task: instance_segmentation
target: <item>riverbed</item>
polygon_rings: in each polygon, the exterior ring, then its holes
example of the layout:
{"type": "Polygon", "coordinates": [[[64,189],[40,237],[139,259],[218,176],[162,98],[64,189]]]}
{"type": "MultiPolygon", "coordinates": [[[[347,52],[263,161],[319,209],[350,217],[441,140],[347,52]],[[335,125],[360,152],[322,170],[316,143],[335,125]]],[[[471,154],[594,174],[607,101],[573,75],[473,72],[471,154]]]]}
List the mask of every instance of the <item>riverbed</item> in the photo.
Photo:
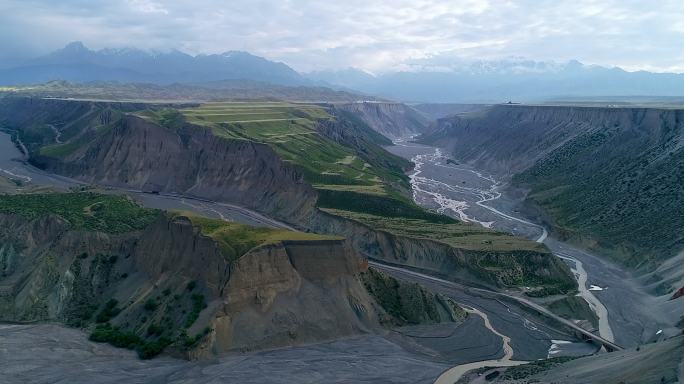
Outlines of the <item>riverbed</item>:
{"type": "MultiPolygon", "coordinates": [[[[462,324],[450,323],[398,329],[379,334],[368,334],[343,340],[259,352],[226,354],[206,362],[192,362],[166,357],[141,362],[133,352],[88,341],[84,332],[55,324],[38,324],[24,325],[0,324],[0,370],[6,383],[49,383],[57,381],[73,383],[108,382],[128,382],[132,383],[163,382],[195,383],[218,382],[263,383],[318,382],[340,383],[353,382],[382,383],[432,383],[439,374],[455,364],[466,364],[507,355],[499,339],[478,316],[471,316],[462,324]]],[[[204,215],[254,225],[281,227],[286,225],[241,207],[184,196],[150,194],[132,190],[104,187],[100,189],[107,193],[126,194],[150,208],[191,210],[204,215]]],[[[24,183],[26,187],[47,186],[57,191],[86,186],[81,181],[47,173],[30,165],[6,133],[0,133],[0,174],[24,183]]],[[[529,330],[518,323],[527,333],[511,331],[509,323],[515,327],[519,314],[493,301],[499,309],[495,321],[509,334],[515,334],[520,346],[516,353],[524,359],[544,358],[550,332],[528,325],[529,330]],[[537,338],[542,338],[541,342],[533,343],[537,338]]]]}
{"type": "MultiPolygon", "coordinates": [[[[580,294],[589,304],[599,318],[599,333],[601,337],[615,342],[624,347],[628,347],[653,340],[660,329],[671,327],[658,313],[656,299],[648,294],[627,271],[595,255],[549,236],[545,227],[523,216],[519,211],[521,201],[519,194],[513,195],[507,187],[506,180],[470,166],[450,157],[441,149],[399,140],[396,145],[386,148],[391,152],[413,161],[417,165],[410,175],[415,201],[423,206],[468,222],[503,231],[543,243],[555,254],[568,263],[580,284],[580,294]],[[601,288],[589,289],[593,286],[601,288]]],[[[564,348],[566,344],[556,343],[555,350],[564,348]]]]}

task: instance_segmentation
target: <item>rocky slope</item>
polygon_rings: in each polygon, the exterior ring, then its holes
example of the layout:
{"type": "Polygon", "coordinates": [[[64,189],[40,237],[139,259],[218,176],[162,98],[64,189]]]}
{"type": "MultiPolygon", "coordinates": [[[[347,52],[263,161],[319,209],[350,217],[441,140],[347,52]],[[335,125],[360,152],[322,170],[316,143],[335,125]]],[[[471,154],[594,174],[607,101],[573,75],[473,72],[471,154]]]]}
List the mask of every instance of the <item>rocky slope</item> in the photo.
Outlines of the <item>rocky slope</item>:
{"type": "Polygon", "coordinates": [[[41,168],[90,183],[155,192],[176,193],[219,201],[240,204],[282,219],[293,221],[298,217],[310,214],[315,202],[315,193],[295,168],[285,162],[267,145],[251,141],[220,138],[207,129],[184,123],[171,127],[166,127],[124,112],[138,110],[151,107],[143,104],[78,102],[70,101],[21,98],[8,98],[0,102],[0,115],[5,126],[16,131],[31,153],[31,162],[41,168]],[[55,127],[61,134],[61,145],[54,145],[54,134],[49,126],[55,127]]]}
{"type": "MultiPolygon", "coordinates": [[[[394,317],[365,289],[360,277],[363,267],[355,251],[342,239],[278,230],[257,229],[213,220],[168,214],[140,208],[123,198],[86,193],[0,196],[0,321],[38,321],[55,320],[92,330],[91,339],[137,350],[142,357],[151,357],[168,346],[192,358],[206,357],[223,351],[258,349],[326,340],[378,330],[380,321],[394,323],[394,317]]],[[[442,309],[442,316],[429,316],[417,311],[418,321],[457,321],[455,305],[452,313],[442,309]]],[[[424,300],[429,309],[437,306],[434,296],[424,300]]],[[[426,296],[418,287],[416,294],[426,296]]]]}
{"type": "Polygon", "coordinates": [[[635,349],[586,357],[566,362],[559,359],[544,360],[527,365],[510,368],[497,379],[488,380],[495,383],[519,384],[534,383],[611,383],[615,384],[626,383],[652,384],[681,382],[684,374],[684,336],[679,336],[662,342],[648,344],[635,349]]]}
{"type": "Polygon", "coordinates": [[[208,130],[188,125],[174,131],[133,116],[126,116],[107,131],[89,143],[62,157],[35,156],[33,161],[44,169],[91,183],[124,187],[156,192],[179,193],[213,200],[237,203],[266,212],[280,218],[291,218],[310,211],[315,201],[314,191],[303,182],[301,175],[281,160],[269,146],[248,141],[228,140],[216,137],[208,130]]]}
{"type": "Polygon", "coordinates": [[[591,247],[599,247],[622,262],[645,271],[659,270],[649,279],[659,293],[670,292],[684,284],[684,270],[666,262],[684,248],[684,238],[681,231],[673,230],[684,225],[684,111],[671,109],[566,107],[544,106],[496,106],[477,114],[440,120],[437,131],[423,140],[449,149],[457,159],[499,174],[516,175],[513,179],[515,185],[529,190],[528,201],[538,214],[552,226],[557,234],[591,247]]]}
{"type": "Polygon", "coordinates": [[[392,139],[401,138],[418,134],[425,132],[429,124],[429,119],[405,104],[397,103],[375,102],[361,102],[359,103],[354,103],[338,105],[337,108],[345,111],[352,112],[372,128],[386,137],[392,139]]]}
{"type": "MultiPolygon", "coordinates": [[[[6,113],[8,126],[19,129],[18,133],[28,145],[32,162],[42,168],[91,183],[154,192],[175,193],[223,202],[240,204],[311,231],[348,237],[356,249],[371,257],[397,264],[404,264],[430,272],[479,284],[498,286],[562,286],[566,291],[572,281],[568,269],[543,249],[514,248],[494,250],[481,238],[468,250],[424,239],[393,235],[318,210],[316,206],[368,212],[367,202],[373,205],[378,214],[436,220],[441,218],[418,207],[403,196],[408,189],[407,177],[402,173],[409,167],[406,161],[386,152],[377,144],[382,138],[363,124],[348,118],[336,107],[331,111],[333,119],[322,119],[316,122],[315,131],[326,139],[351,150],[364,161],[363,168],[379,169],[383,188],[374,195],[344,190],[314,190],[302,177],[293,163],[282,160],[283,154],[274,150],[280,143],[272,138],[273,144],[226,136],[216,128],[190,124],[175,114],[163,114],[152,120],[124,113],[104,103],[75,102],[72,120],[61,126],[64,144],[45,145],[45,135],[32,138],[25,134],[30,126],[43,127],[52,117],[39,115],[34,119],[30,118],[30,102],[25,99],[8,104],[7,109],[19,102],[24,111],[21,115],[6,113]]],[[[41,100],[37,108],[49,114],[59,107],[42,105],[53,101],[41,100]]],[[[328,163],[315,163],[316,167],[325,170],[328,163]]],[[[297,148],[293,143],[285,153],[297,148]]],[[[322,153],[321,161],[329,161],[322,153]]],[[[136,105],[126,105],[130,110],[136,105]]]]}
{"type": "Polygon", "coordinates": [[[446,103],[426,103],[424,104],[415,104],[410,106],[420,112],[431,120],[436,120],[450,116],[459,114],[476,112],[489,106],[485,104],[468,104],[446,103]]]}
{"type": "Polygon", "coordinates": [[[562,292],[572,291],[576,285],[567,266],[542,246],[535,249],[498,250],[486,249],[469,249],[450,245],[443,242],[416,237],[398,235],[387,231],[374,228],[359,221],[345,218],[322,211],[311,225],[318,233],[329,233],[344,236],[366,257],[391,264],[407,266],[434,275],[469,284],[499,288],[503,287],[542,286],[562,292]]]}

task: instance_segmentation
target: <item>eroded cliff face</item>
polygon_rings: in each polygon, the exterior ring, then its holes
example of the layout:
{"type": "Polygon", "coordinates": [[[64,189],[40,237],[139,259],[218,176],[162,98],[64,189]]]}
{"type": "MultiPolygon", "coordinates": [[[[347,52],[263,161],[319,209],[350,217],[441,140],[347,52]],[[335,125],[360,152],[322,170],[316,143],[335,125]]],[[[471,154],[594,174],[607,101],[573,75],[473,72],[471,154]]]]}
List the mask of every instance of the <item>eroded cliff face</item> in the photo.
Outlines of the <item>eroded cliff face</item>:
{"type": "Polygon", "coordinates": [[[534,286],[540,285],[557,288],[561,291],[573,290],[576,284],[567,266],[549,252],[472,250],[456,248],[443,243],[426,239],[419,239],[395,235],[388,232],[374,229],[356,221],[321,212],[311,225],[315,229],[323,233],[333,233],[347,237],[364,256],[387,263],[406,266],[421,270],[430,274],[475,285],[482,285],[496,288],[529,285],[534,286]]]}
{"type": "Polygon", "coordinates": [[[34,154],[32,161],[47,170],[91,183],[153,192],[176,193],[223,202],[235,203],[292,221],[309,214],[315,203],[315,193],[294,168],[281,160],[273,150],[266,145],[244,140],[233,140],[217,137],[208,129],[186,124],[177,130],[166,128],[134,116],[127,115],[94,139],[62,157],[34,154]]]}
{"type": "Polygon", "coordinates": [[[659,294],[670,293],[680,287],[683,271],[670,262],[684,247],[684,234],[677,229],[684,225],[684,110],[647,108],[605,108],[558,106],[495,106],[488,110],[467,116],[447,118],[438,121],[436,133],[422,138],[425,142],[448,148],[457,159],[498,174],[512,176],[514,185],[529,191],[527,205],[530,214],[536,214],[552,228],[556,235],[590,248],[595,248],[629,266],[649,273],[649,282],[659,294]]]}
{"type": "MultiPolygon", "coordinates": [[[[92,328],[94,323],[108,324],[107,332],[115,328],[120,335],[132,334],[149,343],[169,343],[174,351],[191,358],[202,358],[230,350],[250,350],[315,342],[380,330],[380,322],[392,323],[393,315],[387,313],[363,285],[360,275],[365,270],[357,253],[346,240],[321,240],[279,241],[258,246],[234,261],[223,253],[218,243],[205,235],[187,217],[162,215],[144,230],[117,234],[70,229],[69,223],[57,216],[46,216],[33,219],[9,214],[0,215],[0,321],[28,321],[57,320],[73,326],[92,328]]],[[[457,321],[456,316],[431,318],[420,311],[415,315],[425,321],[457,321]]],[[[428,297],[426,307],[433,306],[434,297],[428,297]]]]}
{"type": "Polygon", "coordinates": [[[363,102],[359,103],[342,104],[335,107],[342,110],[352,112],[361,119],[373,129],[379,133],[390,139],[404,138],[410,136],[425,133],[430,121],[421,114],[405,104],[398,103],[378,102],[363,102]]]}
{"type": "Polygon", "coordinates": [[[503,175],[513,175],[530,167],[538,160],[557,148],[593,127],[612,126],[623,117],[617,115],[610,109],[571,107],[519,106],[508,106],[500,105],[491,107],[475,113],[439,119],[433,126],[434,132],[421,138],[422,142],[448,149],[458,160],[472,164],[479,168],[503,175]]]}
{"type": "Polygon", "coordinates": [[[235,349],[246,350],[288,345],[295,343],[321,341],[367,332],[378,327],[378,314],[370,297],[359,281],[360,261],[349,246],[339,241],[320,241],[316,242],[287,242],[277,246],[267,246],[254,251],[238,260],[211,322],[214,331],[205,348],[214,352],[235,349]]]}

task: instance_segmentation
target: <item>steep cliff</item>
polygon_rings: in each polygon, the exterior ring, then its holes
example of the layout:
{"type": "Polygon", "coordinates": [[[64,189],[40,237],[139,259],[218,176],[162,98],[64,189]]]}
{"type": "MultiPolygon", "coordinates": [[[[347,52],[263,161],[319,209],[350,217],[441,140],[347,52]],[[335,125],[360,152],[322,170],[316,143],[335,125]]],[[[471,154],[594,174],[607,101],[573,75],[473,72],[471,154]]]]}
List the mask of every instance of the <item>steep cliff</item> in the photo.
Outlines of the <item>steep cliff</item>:
{"type": "Polygon", "coordinates": [[[126,115],[108,127],[104,128],[90,141],[70,151],[45,150],[33,156],[32,161],[44,169],[91,183],[159,192],[176,193],[219,201],[238,203],[273,215],[280,218],[291,218],[309,213],[315,201],[315,193],[292,167],[283,162],[271,148],[266,145],[244,140],[233,140],[217,137],[209,130],[187,124],[182,125],[178,130],[169,129],[135,116],[126,115]]]}
{"type": "MultiPolygon", "coordinates": [[[[91,330],[91,339],[137,350],[142,357],[151,357],[168,347],[191,358],[200,358],[224,351],[258,349],[334,339],[339,337],[380,330],[380,321],[395,324],[394,315],[387,312],[365,288],[360,277],[363,267],[355,251],[344,239],[283,230],[249,227],[234,223],[143,209],[124,198],[87,193],[0,196],[0,321],[32,321],[55,320],[91,330]]],[[[458,321],[457,316],[432,318],[418,310],[416,315],[422,321],[458,321]]],[[[434,308],[434,297],[427,297],[425,306],[434,308]]]]}
{"type": "MultiPolygon", "coordinates": [[[[329,233],[344,236],[366,257],[387,263],[406,266],[449,279],[477,286],[486,286],[494,288],[511,287],[544,287],[554,292],[569,292],[576,289],[576,284],[567,266],[544,247],[532,242],[515,242],[515,238],[507,239],[517,244],[510,245],[503,234],[498,234],[502,239],[501,245],[494,244],[488,239],[484,245],[479,239],[470,246],[449,244],[446,240],[431,239],[425,236],[395,233],[376,222],[371,224],[358,219],[343,217],[344,213],[337,211],[320,213],[311,225],[318,233],[329,233]]],[[[419,224],[423,230],[430,232],[428,226],[437,224],[424,222],[419,224]]],[[[454,236],[467,236],[467,232],[450,230],[454,236]]]]}
{"type": "Polygon", "coordinates": [[[398,103],[376,102],[363,102],[338,105],[336,107],[341,110],[350,112],[356,115],[369,126],[379,133],[390,139],[396,139],[414,135],[426,132],[426,129],[429,125],[429,119],[405,104],[398,103]]]}
{"type": "Polygon", "coordinates": [[[427,103],[423,104],[419,104],[411,105],[414,109],[420,112],[431,120],[435,120],[458,114],[470,113],[478,111],[489,106],[485,104],[467,104],[445,103],[427,103]]]}
{"type": "MultiPolygon", "coordinates": [[[[369,237],[385,238],[386,232],[348,230],[337,226],[341,219],[329,214],[319,214],[316,206],[386,216],[392,219],[406,218],[455,222],[455,220],[428,212],[414,204],[408,197],[408,182],[404,172],[411,166],[408,162],[386,152],[379,144],[388,142],[351,112],[337,106],[297,105],[285,103],[214,103],[178,108],[148,106],[134,114],[127,114],[105,103],[75,102],[73,124],[60,125],[61,141],[46,145],[45,137],[56,140],[46,117],[39,114],[32,121],[25,110],[20,120],[9,113],[10,126],[21,135],[34,125],[49,130],[29,143],[32,162],[46,170],[96,184],[154,192],[173,193],[242,205],[314,232],[345,235],[357,248],[366,252],[369,237]],[[67,136],[68,127],[75,127],[76,134],[67,136]],[[273,121],[268,116],[281,116],[273,121]]],[[[459,248],[420,238],[396,237],[380,247],[387,261],[416,267],[455,278],[461,276],[474,283],[501,286],[542,285],[562,285],[568,281],[569,272],[561,266],[549,264],[544,250],[530,249],[524,245],[492,250],[491,244],[501,237],[499,233],[483,233],[469,248],[459,248]]],[[[64,101],[42,101],[36,110],[57,111],[64,101]]],[[[402,109],[406,106],[388,104],[384,106],[368,104],[384,113],[395,113],[392,108],[402,109]]],[[[31,101],[16,99],[13,105],[30,110],[31,101]]]]}
{"type": "MultiPolygon", "coordinates": [[[[649,271],[675,255],[684,248],[684,234],[676,229],[684,225],[684,111],[671,109],[567,107],[545,106],[497,106],[472,116],[447,118],[439,121],[437,131],[422,140],[450,149],[456,158],[499,174],[514,175],[514,184],[530,190],[528,201],[532,207],[541,208],[540,215],[552,225],[557,234],[592,247],[599,247],[626,264],[649,271]]],[[[684,270],[675,273],[669,268],[660,275],[652,275],[651,283],[667,279],[656,289],[661,292],[679,288],[684,270]]]]}

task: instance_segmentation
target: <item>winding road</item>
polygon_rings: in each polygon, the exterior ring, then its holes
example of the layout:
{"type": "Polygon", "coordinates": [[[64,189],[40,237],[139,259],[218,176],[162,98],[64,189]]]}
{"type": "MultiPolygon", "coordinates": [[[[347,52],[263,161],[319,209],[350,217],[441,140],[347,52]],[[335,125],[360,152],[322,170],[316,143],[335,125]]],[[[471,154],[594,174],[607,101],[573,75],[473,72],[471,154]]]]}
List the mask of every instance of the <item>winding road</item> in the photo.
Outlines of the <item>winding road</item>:
{"type": "MultiPolygon", "coordinates": [[[[191,211],[196,213],[229,221],[234,221],[250,225],[277,228],[281,228],[293,230],[291,226],[263,215],[244,207],[226,203],[220,203],[198,197],[170,193],[150,194],[137,189],[103,186],[104,193],[124,194],[129,196],[148,208],[191,211]]],[[[72,187],[80,187],[89,184],[78,180],[49,173],[32,166],[26,161],[25,156],[13,143],[9,134],[0,132],[0,172],[10,178],[37,185],[53,187],[57,189],[66,190],[72,187]]]]}
{"type": "MultiPolygon", "coordinates": [[[[447,161],[440,148],[409,144],[404,141],[395,142],[397,147],[411,148],[408,152],[394,151],[398,155],[411,154],[410,158],[415,164],[414,171],[409,175],[415,202],[428,208],[434,208],[437,212],[455,215],[461,220],[476,223],[492,229],[495,222],[502,219],[524,225],[525,229],[513,228],[525,232],[516,234],[531,237],[537,242],[545,243],[548,238],[548,230],[543,226],[502,211],[490,204],[501,198],[503,194],[498,190],[504,185],[491,175],[486,175],[480,171],[459,165],[453,160],[447,161]],[[460,183],[434,177],[445,174],[434,171],[439,168],[447,172],[458,172],[462,179],[460,183]],[[433,169],[432,175],[425,174],[427,165],[433,169]],[[471,203],[480,208],[480,210],[474,210],[471,203]]],[[[619,350],[623,348],[614,343],[615,338],[608,318],[609,314],[605,306],[587,287],[588,275],[581,262],[570,254],[552,250],[554,254],[572,265],[572,271],[578,283],[580,294],[586,301],[599,319],[599,336],[595,335],[579,327],[565,319],[559,318],[540,305],[519,297],[509,297],[541,313],[547,313],[561,322],[612,350],[619,350]]],[[[437,382],[455,382],[454,377],[458,376],[470,369],[478,368],[476,362],[472,365],[460,365],[449,370],[448,381],[437,382]]],[[[498,366],[495,361],[487,361],[481,365],[498,366]]]]}
{"type": "MultiPolygon", "coordinates": [[[[483,288],[469,287],[455,282],[442,279],[429,275],[405,269],[400,267],[387,265],[373,261],[369,261],[369,265],[400,278],[411,280],[421,283],[428,281],[447,287],[460,289],[485,295],[491,298],[496,298],[513,300],[522,306],[551,320],[578,333],[591,340],[612,350],[622,350],[623,348],[612,341],[590,332],[580,327],[573,322],[557,315],[541,305],[522,297],[488,289],[483,288]]],[[[458,297],[451,297],[458,301],[458,297]]]]}

